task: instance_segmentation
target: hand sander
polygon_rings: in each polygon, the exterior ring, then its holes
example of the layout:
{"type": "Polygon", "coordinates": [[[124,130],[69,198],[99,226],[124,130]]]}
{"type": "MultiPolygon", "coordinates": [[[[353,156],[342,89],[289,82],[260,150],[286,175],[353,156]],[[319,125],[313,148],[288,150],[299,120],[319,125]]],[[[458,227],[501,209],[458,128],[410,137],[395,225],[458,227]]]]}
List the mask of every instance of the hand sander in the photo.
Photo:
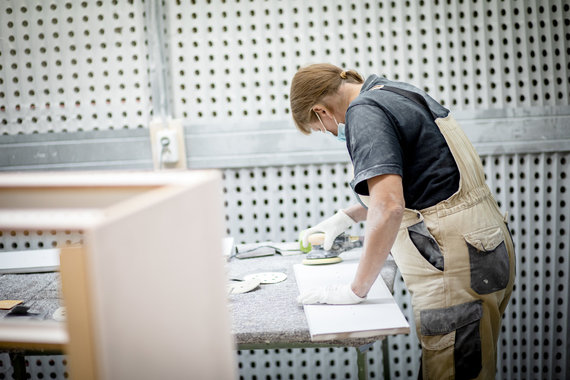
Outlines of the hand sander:
{"type": "Polygon", "coordinates": [[[313,248],[307,253],[307,257],[301,262],[306,265],[316,265],[337,263],[343,261],[339,256],[341,253],[355,248],[362,247],[363,243],[363,237],[355,236],[350,236],[345,233],[340,234],[335,240],[330,250],[324,250],[323,246],[325,235],[321,233],[317,234],[311,234],[308,238],[310,245],[308,246],[313,248]]]}

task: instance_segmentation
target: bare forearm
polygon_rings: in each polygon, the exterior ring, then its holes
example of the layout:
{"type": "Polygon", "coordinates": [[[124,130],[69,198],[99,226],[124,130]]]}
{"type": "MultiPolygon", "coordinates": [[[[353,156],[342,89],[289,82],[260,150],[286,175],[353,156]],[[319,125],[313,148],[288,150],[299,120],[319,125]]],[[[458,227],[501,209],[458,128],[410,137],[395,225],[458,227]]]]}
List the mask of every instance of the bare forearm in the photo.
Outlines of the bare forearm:
{"type": "Polygon", "coordinates": [[[371,207],[367,213],[364,251],[360,260],[356,275],[352,284],[352,289],[358,296],[362,297],[366,296],[380,272],[394,242],[402,219],[403,211],[403,207],[379,205],[381,207],[371,207]]]}
{"type": "Polygon", "coordinates": [[[348,208],[343,210],[346,214],[356,222],[361,222],[366,220],[367,216],[367,209],[363,206],[360,204],[356,204],[348,208]]]}

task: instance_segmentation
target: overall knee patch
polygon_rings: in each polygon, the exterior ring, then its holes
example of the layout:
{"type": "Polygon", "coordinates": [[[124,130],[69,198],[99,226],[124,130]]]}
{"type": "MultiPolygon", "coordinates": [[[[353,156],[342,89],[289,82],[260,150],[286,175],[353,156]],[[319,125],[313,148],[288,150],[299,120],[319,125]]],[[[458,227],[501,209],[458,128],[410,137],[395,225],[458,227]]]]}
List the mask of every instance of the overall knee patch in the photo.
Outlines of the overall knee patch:
{"type": "Polygon", "coordinates": [[[479,300],[445,308],[421,310],[420,315],[421,342],[423,351],[423,358],[422,365],[429,374],[434,375],[440,371],[441,378],[445,378],[454,374],[445,373],[453,368],[455,379],[471,379],[477,377],[482,367],[481,339],[479,329],[482,313],[482,302],[479,300]]]}

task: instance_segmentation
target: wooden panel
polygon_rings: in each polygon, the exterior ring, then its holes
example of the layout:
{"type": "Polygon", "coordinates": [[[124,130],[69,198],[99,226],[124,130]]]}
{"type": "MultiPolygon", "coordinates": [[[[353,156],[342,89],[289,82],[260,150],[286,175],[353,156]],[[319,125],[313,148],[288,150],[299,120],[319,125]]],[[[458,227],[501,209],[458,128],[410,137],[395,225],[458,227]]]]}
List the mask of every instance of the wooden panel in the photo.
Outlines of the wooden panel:
{"type": "MultiPolygon", "coordinates": [[[[223,225],[221,175],[214,171],[180,171],[169,173],[44,173],[0,175],[0,189],[21,189],[33,204],[33,208],[26,208],[26,201],[13,205],[0,205],[0,228],[49,228],[54,230],[67,226],[84,228],[83,247],[63,249],[60,259],[64,298],[70,335],[69,351],[72,377],[79,379],[136,379],[235,378],[237,368],[234,355],[234,342],[231,334],[222,248],[223,225]],[[41,189],[49,189],[54,197],[42,197],[41,189]],[[56,205],[50,204],[53,199],[59,200],[56,205]]],[[[11,192],[20,201],[18,193],[11,192]]]]}
{"type": "Polygon", "coordinates": [[[236,368],[230,326],[222,251],[223,224],[220,176],[218,172],[199,177],[194,186],[171,186],[152,191],[107,209],[105,220],[85,233],[89,273],[92,283],[91,299],[94,318],[94,330],[97,341],[97,355],[102,378],[131,379],[234,378],[236,368]]]}
{"type": "MultiPolygon", "coordinates": [[[[72,209],[76,208],[85,209],[97,209],[104,208],[130,198],[145,191],[153,190],[153,187],[128,186],[118,187],[120,186],[98,187],[68,187],[53,185],[50,187],[8,187],[0,188],[0,208],[5,208],[12,209],[16,208],[23,209],[72,209]]],[[[6,179],[5,176],[0,176],[0,181],[6,179]]],[[[59,176],[62,180],[65,177],[59,176]]]]}
{"type": "Polygon", "coordinates": [[[66,247],[61,250],[60,259],[60,268],[62,283],[62,291],[64,296],[66,309],[66,320],[69,337],[68,353],[70,360],[71,378],[90,380],[97,379],[98,375],[95,345],[96,344],[93,334],[93,320],[90,302],[90,294],[85,255],[83,247],[66,247]]]}

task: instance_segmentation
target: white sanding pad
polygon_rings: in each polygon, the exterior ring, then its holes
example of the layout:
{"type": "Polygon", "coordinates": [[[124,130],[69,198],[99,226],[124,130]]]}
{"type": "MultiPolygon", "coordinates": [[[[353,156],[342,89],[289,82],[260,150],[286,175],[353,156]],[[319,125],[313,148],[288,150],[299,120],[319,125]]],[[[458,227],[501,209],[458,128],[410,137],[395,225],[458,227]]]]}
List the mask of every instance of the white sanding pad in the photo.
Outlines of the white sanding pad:
{"type": "Polygon", "coordinates": [[[260,285],[260,281],[256,280],[243,280],[245,281],[241,281],[231,282],[228,286],[228,293],[231,294],[240,294],[248,292],[256,288],[260,285]]]}
{"type": "Polygon", "coordinates": [[[261,273],[257,273],[248,275],[244,277],[244,280],[256,280],[263,284],[269,284],[278,283],[284,281],[287,277],[286,273],[278,272],[263,272],[261,273]]]}
{"type": "Polygon", "coordinates": [[[301,262],[305,265],[318,265],[331,264],[338,263],[342,261],[342,258],[337,256],[337,257],[326,258],[312,259],[305,259],[301,262]]]}

